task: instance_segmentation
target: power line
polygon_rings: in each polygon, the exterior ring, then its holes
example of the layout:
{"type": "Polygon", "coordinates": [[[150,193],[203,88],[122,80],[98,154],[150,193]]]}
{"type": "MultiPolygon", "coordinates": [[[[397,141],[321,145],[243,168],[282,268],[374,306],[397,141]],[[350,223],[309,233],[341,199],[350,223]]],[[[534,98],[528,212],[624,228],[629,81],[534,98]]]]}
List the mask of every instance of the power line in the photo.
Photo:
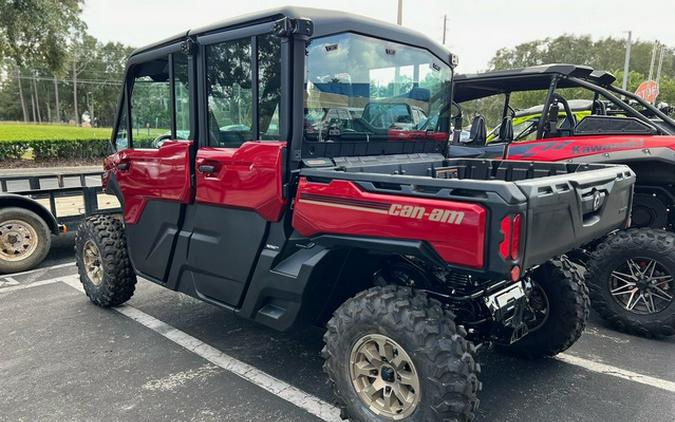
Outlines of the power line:
{"type": "MultiPolygon", "coordinates": [[[[117,82],[108,80],[86,79],[82,79],[78,78],[77,83],[97,85],[102,85],[119,86],[123,84],[122,82],[117,82]]],[[[14,75],[8,75],[9,78],[16,79],[28,80],[47,81],[54,82],[54,78],[49,77],[31,76],[26,76],[22,75],[18,76],[14,75]]],[[[73,83],[73,79],[60,79],[56,78],[57,82],[62,83],[73,83]]]]}

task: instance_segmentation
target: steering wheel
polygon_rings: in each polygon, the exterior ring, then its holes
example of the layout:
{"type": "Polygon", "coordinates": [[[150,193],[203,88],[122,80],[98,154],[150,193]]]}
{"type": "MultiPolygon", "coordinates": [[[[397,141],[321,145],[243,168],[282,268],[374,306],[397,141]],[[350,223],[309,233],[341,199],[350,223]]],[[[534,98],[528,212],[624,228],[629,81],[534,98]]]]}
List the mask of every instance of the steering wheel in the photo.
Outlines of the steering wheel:
{"type": "Polygon", "coordinates": [[[161,147],[165,142],[171,139],[171,135],[169,134],[165,134],[157,137],[151,142],[152,147],[157,149],[161,147]]]}

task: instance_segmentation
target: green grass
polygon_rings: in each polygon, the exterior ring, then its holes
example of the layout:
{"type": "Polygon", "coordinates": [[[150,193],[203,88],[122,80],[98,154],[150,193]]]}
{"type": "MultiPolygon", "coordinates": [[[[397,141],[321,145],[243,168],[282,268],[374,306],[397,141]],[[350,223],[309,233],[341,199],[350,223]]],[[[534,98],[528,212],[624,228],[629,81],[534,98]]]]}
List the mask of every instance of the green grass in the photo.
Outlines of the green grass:
{"type": "MultiPolygon", "coordinates": [[[[112,131],[112,128],[84,128],[75,126],[61,125],[47,125],[28,124],[13,122],[0,122],[0,142],[7,141],[16,141],[57,140],[110,140],[112,131]]],[[[168,132],[167,129],[152,129],[141,128],[134,131],[134,135],[140,138],[144,138],[149,137],[153,138],[168,132]]]]}
{"type": "Polygon", "coordinates": [[[83,128],[74,126],[60,125],[38,125],[18,123],[12,123],[0,122],[0,141],[23,141],[46,140],[84,140],[101,139],[105,140],[110,139],[112,129],[108,128],[83,128]]]}

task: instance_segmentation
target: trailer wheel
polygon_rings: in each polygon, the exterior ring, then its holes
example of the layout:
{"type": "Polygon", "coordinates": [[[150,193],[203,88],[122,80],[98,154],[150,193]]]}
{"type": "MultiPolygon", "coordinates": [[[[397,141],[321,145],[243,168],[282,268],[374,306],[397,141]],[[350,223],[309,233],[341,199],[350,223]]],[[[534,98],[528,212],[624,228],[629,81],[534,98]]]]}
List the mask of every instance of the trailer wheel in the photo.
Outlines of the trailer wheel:
{"type": "Polygon", "coordinates": [[[324,369],[331,381],[342,411],[342,417],[357,422],[370,422],[386,420],[409,421],[434,421],[439,420],[472,421],[479,403],[478,394],[482,386],[478,379],[480,368],[475,356],[475,346],[465,338],[466,332],[454,323],[454,316],[437,301],[406,287],[387,286],[372,288],[358,294],[341,305],[327,325],[322,354],[325,360],[324,369]]]}
{"type": "Polygon", "coordinates": [[[27,209],[16,207],[8,207],[0,210],[0,273],[9,273],[22,271],[30,269],[42,262],[48,253],[51,245],[51,233],[45,221],[35,213],[27,209]]]}
{"type": "Polygon", "coordinates": [[[675,234],[666,231],[647,228],[640,228],[622,231],[608,238],[595,249],[588,264],[587,280],[591,293],[592,302],[595,310],[614,327],[620,330],[648,337],[661,337],[675,334],[675,283],[673,279],[675,272],[675,234]]]}
{"type": "Polygon", "coordinates": [[[590,306],[588,291],[578,267],[564,257],[560,259],[550,260],[536,269],[531,276],[534,288],[529,297],[530,307],[534,317],[528,324],[529,331],[527,335],[518,341],[508,346],[500,346],[501,350],[508,354],[529,359],[534,359],[546,356],[553,356],[564,351],[577,341],[584,329],[589,314],[590,306]]]}
{"type": "Polygon", "coordinates": [[[118,306],[131,298],[134,292],[136,281],[136,277],[129,260],[127,250],[126,239],[122,223],[111,215],[97,215],[85,219],[80,225],[77,232],[75,244],[76,262],[81,282],[87,295],[94,304],[103,307],[118,306]]]}

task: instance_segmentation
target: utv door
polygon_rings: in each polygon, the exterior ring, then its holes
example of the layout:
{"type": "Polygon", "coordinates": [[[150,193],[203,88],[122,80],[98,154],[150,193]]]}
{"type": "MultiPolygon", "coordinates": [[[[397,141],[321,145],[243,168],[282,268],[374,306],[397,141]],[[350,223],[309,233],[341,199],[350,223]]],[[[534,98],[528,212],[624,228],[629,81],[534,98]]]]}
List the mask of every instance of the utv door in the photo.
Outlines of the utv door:
{"type": "Polygon", "coordinates": [[[285,205],[282,189],[282,183],[285,143],[279,140],[279,106],[281,102],[281,71],[280,38],[266,33],[272,28],[270,24],[199,38],[201,87],[198,92],[206,98],[200,98],[200,145],[196,153],[195,170],[196,187],[194,204],[188,207],[184,229],[190,236],[186,270],[180,281],[194,284],[195,293],[202,298],[230,306],[237,306],[241,300],[264,243],[270,222],[279,220],[285,205]]]}
{"type": "Polygon", "coordinates": [[[188,58],[178,51],[178,45],[160,50],[135,56],[131,58],[116,131],[117,153],[109,160],[112,162],[110,188],[115,191],[123,204],[129,254],[136,271],[155,282],[167,282],[168,271],[183,213],[192,196],[190,181],[190,158],[193,145],[190,134],[188,79],[188,58]]]}

